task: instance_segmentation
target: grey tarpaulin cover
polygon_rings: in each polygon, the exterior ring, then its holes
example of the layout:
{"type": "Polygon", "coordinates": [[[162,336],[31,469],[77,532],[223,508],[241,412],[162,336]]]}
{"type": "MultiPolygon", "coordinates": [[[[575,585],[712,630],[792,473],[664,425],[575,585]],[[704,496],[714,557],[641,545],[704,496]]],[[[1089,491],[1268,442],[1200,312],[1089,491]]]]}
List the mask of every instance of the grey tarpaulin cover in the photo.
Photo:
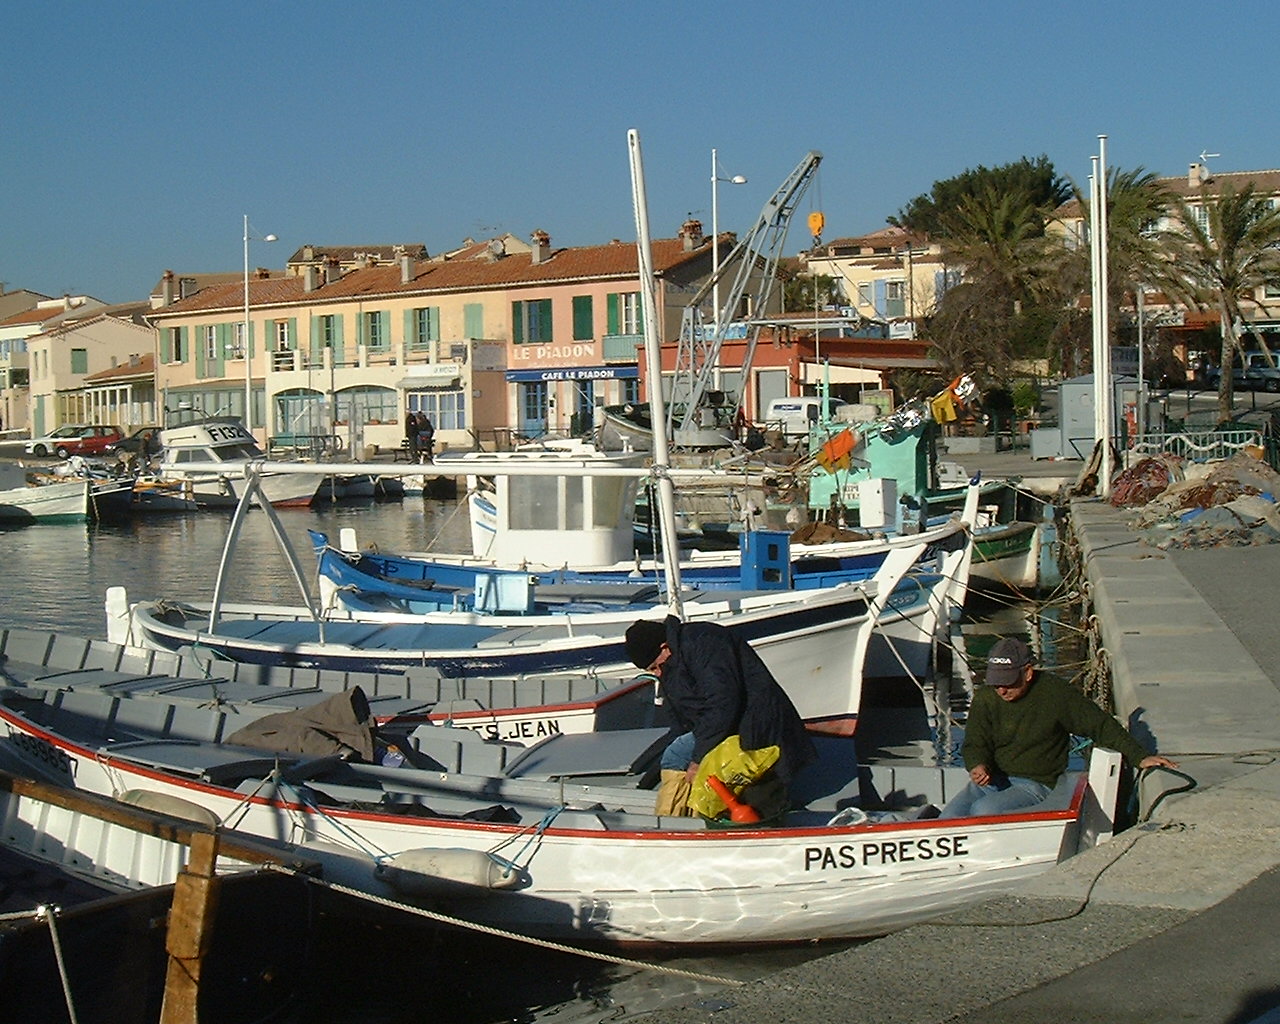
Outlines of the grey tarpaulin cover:
{"type": "Polygon", "coordinates": [[[354,687],[310,707],[265,716],[226,737],[225,742],[229,744],[310,756],[325,756],[352,751],[363,761],[373,761],[374,730],[367,698],[360,687],[354,687]]]}

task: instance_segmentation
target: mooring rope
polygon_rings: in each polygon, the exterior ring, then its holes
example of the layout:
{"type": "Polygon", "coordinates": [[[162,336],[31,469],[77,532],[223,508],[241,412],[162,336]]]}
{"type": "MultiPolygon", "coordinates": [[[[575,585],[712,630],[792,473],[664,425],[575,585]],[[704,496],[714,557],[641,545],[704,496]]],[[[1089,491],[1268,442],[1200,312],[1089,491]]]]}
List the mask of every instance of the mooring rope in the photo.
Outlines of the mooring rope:
{"type": "Polygon", "coordinates": [[[530,936],[508,930],[482,924],[377,895],[339,883],[305,875],[285,865],[267,864],[266,869],[294,875],[301,875],[308,881],[336,892],[392,909],[409,913],[440,923],[553,951],[614,964],[720,985],[739,986],[746,983],[737,979],[701,973],[624,957],[530,936]]]}
{"type": "Polygon", "coordinates": [[[72,1024],[78,1024],[78,1018],[76,1013],[72,996],[64,957],[56,922],[57,915],[60,909],[57,905],[45,904],[36,908],[36,919],[46,918],[49,923],[50,933],[56,961],[69,1017],[72,1024]]]}

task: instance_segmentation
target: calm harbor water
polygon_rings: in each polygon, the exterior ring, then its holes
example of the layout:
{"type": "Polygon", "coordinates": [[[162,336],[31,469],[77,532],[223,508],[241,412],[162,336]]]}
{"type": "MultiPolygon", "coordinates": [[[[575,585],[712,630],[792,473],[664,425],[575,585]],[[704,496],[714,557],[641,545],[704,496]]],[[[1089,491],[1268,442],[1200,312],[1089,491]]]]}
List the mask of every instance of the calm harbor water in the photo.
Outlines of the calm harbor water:
{"type": "MultiPolygon", "coordinates": [[[[374,927],[360,937],[358,950],[342,943],[312,950],[317,979],[310,996],[320,1002],[299,1009],[298,1020],[320,1019],[351,1024],[395,1024],[424,1021],[466,1024],[553,1019],[563,1022],[615,1021],[664,1006],[704,1000],[708,1012],[732,1003],[732,989],[678,975],[548,953],[482,937],[468,937],[459,963],[458,936],[441,938],[413,924],[374,927]],[[420,964],[424,974],[419,982],[416,969],[399,980],[417,983],[386,985],[387,963],[420,964]],[[432,967],[448,975],[431,977],[432,967]]],[[[207,600],[211,596],[230,513],[143,518],[123,525],[42,525],[0,530],[0,561],[6,574],[0,585],[0,625],[57,630],[93,637],[105,636],[104,597],[107,587],[125,585],[131,599],[207,600]]],[[[321,530],[335,540],[342,527],[353,527],[362,546],[373,542],[385,550],[469,550],[469,523],[459,502],[409,497],[402,502],[335,505],[278,513],[305,571],[313,569],[307,530],[321,530]]],[[[298,603],[296,587],[264,514],[254,511],[247,519],[228,580],[227,599],[298,603]]],[[[683,970],[746,981],[840,948],[825,946],[712,956],[664,958],[663,964],[683,970]]],[[[979,606],[977,630],[1026,633],[1028,606],[1006,602],[979,606]]]]}

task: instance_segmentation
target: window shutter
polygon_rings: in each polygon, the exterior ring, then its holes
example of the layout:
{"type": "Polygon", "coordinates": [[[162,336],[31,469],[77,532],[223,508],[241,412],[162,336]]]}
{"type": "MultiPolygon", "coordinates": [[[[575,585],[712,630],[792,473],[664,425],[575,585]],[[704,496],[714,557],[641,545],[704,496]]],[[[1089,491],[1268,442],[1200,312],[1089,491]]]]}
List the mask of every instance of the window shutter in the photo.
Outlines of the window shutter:
{"type": "Polygon", "coordinates": [[[590,340],[594,339],[593,310],[592,297],[589,295],[573,297],[573,340],[590,340]]]}
{"type": "Polygon", "coordinates": [[[618,335],[620,322],[619,297],[618,293],[611,293],[607,295],[607,333],[610,335],[618,335]]]}
{"type": "Polygon", "coordinates": [[[344,357],[344,325],[345,317],[341,315],[335,315],[334,324],[334,339],[335,361],[343,361],[344,357]]]}
{"type": "Polygon", "coordinates": [[[479,303],[469,303],[464,306],[464,333],[468,338],[477,339],[484,337],[483,320],[483,305],[479,303]]]}
{"type": "Polygon", "coordinates": [[[203,329],[196,332],[197,342],[195,349],[195,358],[196,376],[202,378],[207,376],[207,363],[205,339],[203,335],[203,329]]]}
{"type": "Polygon", "coordinates": [[[288,320],[287,332],[289,347],[292,350],[297,350],[299,345],[297,319],[296,317],[288,320]]]}
{"type": "Polygon", "coordinates": [[[434,341],[440,340],[440,311],[439,307],[430,307],[428,311],[428,338],[425,340],[434,341]]]}
{"type": "Polygon", "coordinates": [[[382,346],[385,349],[390,348],[390,312],[385,310],[377,314],[380,326],[379,334],[382,346]]]}
{"type": "Polygon", "coordinates": [[[552,299],[545,299],[540,301],[541,336],[538,340],[549,342],[553,340],[554,336],[554,332],[552,328],[552,299]]]}
{"type": "Polygon", "coordinates": [[[522,344],[524,340],[523,309],[524,303],[520,301],[516,301],[512,303],[512,339],[514,344],[522,344]]]}
{"type": "Polygon", "coordinates": [[[189,330],[186,326],[179,329],[179,351],[182,357],[182,362],[190,361],[189,330]]]}
{"type": "Polygon", "coordinates": [[[161,363],[167,363],[172,362],[173,352],[173,328],[168,328],[161,331],[161,363]]]}
{"type": "Polygon", "coordinates": [[[421,340],[416,333],[417,310],[409,308],[404,311],[403,324],[404,337],[406,345],[417,345],[421,340]]]}
{"type": "Polygon", "coordinates": [[[321,359],[323,348],[323,337],[320,317],[313,315],[310,318],[310,332],[309,349],[312,361],[317,362],[321,359]]]}
{"type": "Polygon", "coordinates": [[[878,279],[874,281],[874,293],[873,308],[878,315],[884,316],[886,305],[886,282],[882,279],[878,279]]]}

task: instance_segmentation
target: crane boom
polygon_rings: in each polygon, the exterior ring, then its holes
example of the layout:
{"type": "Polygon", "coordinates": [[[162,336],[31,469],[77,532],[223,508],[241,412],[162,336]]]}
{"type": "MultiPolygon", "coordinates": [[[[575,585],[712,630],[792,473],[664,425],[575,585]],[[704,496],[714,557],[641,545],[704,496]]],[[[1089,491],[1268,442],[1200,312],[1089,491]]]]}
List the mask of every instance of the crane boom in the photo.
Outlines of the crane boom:
{"type": "MultiPolygon", "coordinates": [[[[766,202],[752,228],[737,243],[712,276],[684,308],[670,404],[667,417],[667,433],[677,445],[691,447],[723,446],[742,401],[742,395],[726,396],[712,388],[721,353],[734,314],[755,275],[756,284],[747,313],[752,316],[764,315],[776,283],[776,273],[790,221],[801,197],[811,183],[822,157],[820,152],[810,151],[766,202]],[[706,325],[702,308],[717,283],[732,271],[734,278],[720,309],[714,311],[714,324],[706,325]]],[[[747,345],[741,368],[741,380],[745,387],[761,326],[757,323],[748,325],[747,345]]]]}

